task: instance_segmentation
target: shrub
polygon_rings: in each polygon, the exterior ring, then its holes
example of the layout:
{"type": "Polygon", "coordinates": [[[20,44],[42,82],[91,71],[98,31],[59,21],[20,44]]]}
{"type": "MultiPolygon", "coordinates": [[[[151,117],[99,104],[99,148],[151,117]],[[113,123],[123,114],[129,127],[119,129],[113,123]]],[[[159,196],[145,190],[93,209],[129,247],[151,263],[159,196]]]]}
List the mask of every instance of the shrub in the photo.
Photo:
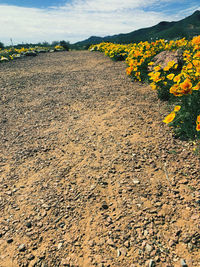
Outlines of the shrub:
{"type": "Polygon", "coordinates": [[[60,46],[61,46],[65,49],[63,50],[69,51],[70,47],[70,43],[63,40],[64,41],[60,41],[60,46]]]}

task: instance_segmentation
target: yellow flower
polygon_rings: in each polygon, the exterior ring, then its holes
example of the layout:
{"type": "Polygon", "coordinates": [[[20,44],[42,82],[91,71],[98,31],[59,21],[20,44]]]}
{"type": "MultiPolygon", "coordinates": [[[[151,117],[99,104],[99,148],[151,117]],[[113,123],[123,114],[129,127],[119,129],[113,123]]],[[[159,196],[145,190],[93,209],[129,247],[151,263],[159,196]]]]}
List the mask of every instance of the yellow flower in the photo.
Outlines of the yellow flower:
{"type": "Polygon", "coordinates": [[[183,93],[186,94],[193,92],[192,91],[192,84],[190,79],[186,78],[184,82],[180,84],[180,86],[183,90],[183,93]]]}
{"type": "Polygon", "coordinates": [[[199,45],[200,43],[200,35],[198,36],[197,36],[192,39],[192,43],[196,45],[199,45]]]}
{"type": "Polygon", "coordinates": [[[181,77],[180,73],[179,75],[175,76],[173,80],[175,82],[179,83],[181,78],[181,77]]]}
{"type": "Polygon", "coordinates": [[[193,63],[195,67],[199,67],[200,65],[200,60],[193,60],[193,63]]]}
{"type": "Polygon", "coordinates": [[[175,75],[172,73],[168,75],[167,74],[167,78],[170,80],[172,80],[173,79],[175,75]]]}
{"type": "Polygon", "coordinates": [[[190,63],[192,62],[188,63],[187,68],[188,69],[192,69],[193,67],[192,63],[190,63]]]}
{"type": "Polygon", "coordinates": [[[148,76],[153,77],[154,73],[155,72],[150,72],[148,75],[148,76]]]}
{"type": "Polygon", "coordinates": [[[200,51],[198,51],[194,56],[194,58],[199,57],[200,57],[200,51]]]}
{"type": "Polygon", "coordinates": [[[196,129],[198,131],[200,131],[200,124],[197,124],[196,129]]]}
{"type": "Polygon", "coordinates": [[[152,72],[148,74],[150,75],[148,76],[152,77],[149,79],[155,81],[153,82],[158,82],[162,80],[160,77],[160,74],[162,73],[158,72],[152,72]]]}
{"type": "Polygon", "coordinates": [[[166,116],[164,120],[162,121],[167,124],[173,121],[175,117],[176,116],[174,110],[173,112],[166,116]]]}
{"type": "Polygon", "coordinates": [[[154,63],[155,62],[151,62],[147,64],[150,66],[154,64],[154,63]]]}
{"type": "Polygon", "coordinates": [[[192,88],[194,90],[199,90],[200,88],[200,82],[198,82],[197,85],[192,88]]]}
{"type": "Polygon", "coordinates": [[[162,69],[165,71],[169,71],[170,68],[171,67],[167,66],[162,69]]]}
{"type": "Polygon", "coordinates": [[[198,114],[196,123],[199,124],[200,124],[200,114],[199,116],[198,114]]]}
{"type": "Polygon", "coordinates": [[[178,104],[176,107],[175,105],[174,112],[178,112],[181,108],[180,104],[179,106],[178,104]]]}
{"type": "Polygon", "coordinates": [[[179,85],[178,84],[174,84],[170,89],[170,93],[174,94],[176,96],[182,96],[183,94],[181,89],[179,85]]]}
{"type": "Polygon", "coordinates": [[[178,64],[175,64],[174,67],[174,69],[177,69],[178,68],[178,64]]]}
{"type": "Polygon", "coordinates": [[[154,69],[156,72],[160,70],[161,68],[159,65],[155,67],[154,68],[154,69]]]}
{"type": "Polygon", "coordinates": [[[152,88],[154,91],[157,87],[155,83],[150,83],[151,88],[152,88]]]}
{"type": "Polygon", "coordinates": [[[127,75],[131,75],[131,73],[133,69],[133,67],[131,65],[130,67],[126,69],[126,71],[127,75]]]}
{"type": "Polygon", "coordinates": [[[199,69],[195,74],[196,77],[199,77],[200,75],[200,67],[199,69]]]}
{"type": "Polygon", "coordinates": [[[139,77],[140,76],[140,72],[136,72],[135,75],[139,77]]]}
{"type": "Polygon", "coordinates": [[[165,66],[163,70],[165,71],[169,71],[169,69],[173,67],[175,63],[175,61],[169,61],[166,67],[165,66]]]}

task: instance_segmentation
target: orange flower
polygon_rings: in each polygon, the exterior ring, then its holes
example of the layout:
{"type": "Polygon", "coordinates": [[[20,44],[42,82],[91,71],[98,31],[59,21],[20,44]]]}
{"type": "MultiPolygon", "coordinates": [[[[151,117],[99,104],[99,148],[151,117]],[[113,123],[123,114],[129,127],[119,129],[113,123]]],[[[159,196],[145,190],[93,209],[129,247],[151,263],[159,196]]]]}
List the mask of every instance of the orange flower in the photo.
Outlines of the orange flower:
{"type": "Polygon", "coordinates": [[[198,131],[200,131],[200,124],[197,124],[196,129],[198,131]]]}
{"type": "Polygon", "coordinates": [[[174,112],[178,112],[181,108],[180,104],[179,106],[178,104],[176,107],[175,105],[174,112]]]}
{"type": "Polygon", "coordinates": [[[188,63],[187,68],[188,69],[192,69],[193,67],[192,63],[190,63],[192,62],[188,63]]]}
{"type": "Polygon", "coordinates": [[[178,64],[175,64],[173,68],[176,69],[178,68],[178,64]]]}
{"type": "Polygon", "coordinates": [[[197,85],[192,88],[194,90],[199,90],[200,88],[200,82],[198,82],[197,85]]]}
{"type": "Polygon", "coordinates": [[[195,67],[199,67],[200,65],[200,60],[193,60],[193,63],[195,67]]]}
{"type": "Polygon", "coordinates": [[[127,75],[131,75],[131,73],[133,69],[133,67],[131,66],[127,68],[126,71],[127,75]]]}
{"type": "Polygon", "coordinates": [[[186,78],[184,82],[180,84],[181,89],[182,87],[183,93],[183,94],[187,94],[192,92],[192,84],[190,80],[191,79],[186,78]]]}
{"type": "Polygon", "coordinates": [[[173,60],[168,62],[167,67],[166,65],[164,69],[162,70],[167,71],[170,69],[175,65],[175,61],[173,60]]]}
{"type": "Polygon", "coordinates": [[[173,121],[175,117],[176,116],[174,110],[173,112],[166,116],[164,120],[162,121],[167,124],[173,121]]]}
{"type": "Polygon", "coordinates": [[[151,62],[147,64],[150,66],[155,64],[153,63],[155,62],[151,62]]]}
{"type": "Polygon", "coordinates": [[[200,43],[200,35],[198,36],[197,36],[192,39],[192,43],[196,45],[199,45],[200,43]]]}
{"type": "Polygon", "coordinates": [[[178,75],[174,77],[173,81],[179,83],[181,78],[181,74],[178,74],[178,75]]]}
{"type": "Polygon", "coordinates": [[[173,79],[175,75],[172,73],[168,75],[167,74],[167,78],[170,80],[172,80],[173,79]]]}
{"type": "Polygon", "coordinates": [[[162,68],[158,65],[159,66],[154,67],[154,70],[157,72],[162,68]]]}
{"type": "Polygon", "coordinates": [[[194,58],[199,57],[200,57],[200,51],[198,51],[194,56],[194,58]]]}
{"type": "Polygon", "coordinates": [[[157,87],[155,83],[150,83],[150,85],[153,90],[157,89],[157,87]]]}
{"type": "Polygon", "coordinates": [[[199,124],[200,124],[200,114],[199,116],[198,114],[196,123],[199,124]]]}
{"type": "Polygon", "coordinates": [[[165,71],[169,71],[170,68],[171,67],[167,66],[162,69],[165,71]]]}
{"type": "Polygon", "coordinates": [[[181,89],[179,85],[178,84],[174,84],[170,89],[170,93],[174,94],[176,96],[182,96],[183,94],[181,89]]]}

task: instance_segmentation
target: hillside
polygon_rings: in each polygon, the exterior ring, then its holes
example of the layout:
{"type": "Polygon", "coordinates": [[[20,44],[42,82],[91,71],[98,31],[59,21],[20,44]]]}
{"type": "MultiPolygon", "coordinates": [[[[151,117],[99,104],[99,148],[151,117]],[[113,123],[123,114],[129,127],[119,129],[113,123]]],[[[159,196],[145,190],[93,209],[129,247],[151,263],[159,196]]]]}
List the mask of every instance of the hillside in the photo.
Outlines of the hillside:
{"type": "Polygon", "coordinates": [[[179,21],[173,21],[171,22],[163,21],[154,26],[133,31],[129,33],[103,37],[92,36],[84,41],[77,42],[75,45],[80,46],[86,46],[103,42],[123,43],[127,43],[143,41],[150,41],[162,38],[167,39],[173,39],[185,37],[188,39],[196,35],[200,34],[200,11],[196,10],[192,15],[185,18],[179,21]]]}

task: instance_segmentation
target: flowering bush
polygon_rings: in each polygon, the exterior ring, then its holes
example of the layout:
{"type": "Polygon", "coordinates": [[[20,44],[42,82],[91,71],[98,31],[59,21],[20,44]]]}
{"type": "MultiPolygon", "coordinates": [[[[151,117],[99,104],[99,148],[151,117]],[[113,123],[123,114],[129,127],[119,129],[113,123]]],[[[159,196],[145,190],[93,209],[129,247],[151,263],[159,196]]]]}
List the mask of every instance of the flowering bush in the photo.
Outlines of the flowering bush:
{"type": "Polygon", "coordinates": [[[196,36],[190,41],[185,39],[166,41],[162,39],[152,43],[146,42],[135,43],[126,45],[107,43],[103,43],[89,47],[91,51],[100,51],[105,53],[105,55],[115,60],[125,60],[128,65],[126,72],[133,80],[149,82],[153,90],[157,90],[158,96],[161,100],[169,100],[173,99],[177,104],[174,109],[163,121],[173,127],[175,132],[176,136],[189,139],[200,138],[200,36],[196,36]],[[155,65],[154,58],[156,55],[163,51],[179,51],[181,52],[183,59],[180,64],[172,60],[165,66],[155,65]]]}
{"type": "Polygon", "coordinates": [[[170,92],[169,90],[173,84],[173,79],[176,74],[178,74],[178,69],[177,71],[178,65],[178,64],[173,61],[169,61],[166,67],[163,68],[159,65],[155,67],[154,66],[154,71],[153,71],[148,74],[150,82],[151,81],[152,81],[150,84],[153,90],[157,90],[158,97],[162,100],[169,100],[170,98],[170,92]]]}
{"type": "MultiPolygon", "coordinates": [[[[19,49],[15,48],[3,49],[1,50],[0,48],[0,62],[3,61],[8,61],[16,59],[24,56],[33,53],[31,54],[43,52],[48,52],[53,48],[49,47],[41,47],[37,46],[35,47],[25,48],[23,47],[19,49]]],[[[55,46],[53,51],[63,51],[64,49],[62,46],[58,45],[56,46],[55,46]]]]}
{"type": "Polygon", "coordinates": [[[112,60],[117,61],[125,60],[127,58],[129,51],[129,45],[117,45],[110,43],[101,43],[97,45],[94,45],[90,46],[89,50],[92,51],[97,51],[104,52],[106,56],[109,56],[112,60]]]}
{"type": "Polygon", "coordinates": [[[200,139],[200,77],[200,35],[192,39],[188,44],[183,54],[184,58],[184,64],[179,74],[175,75],[172,79],[173,84],[170,86],[169,92],[178,98],[180,103],[181,107],[180,111],[176,115],[171,122],[165,121],[163,122],[170,123],[171,126],[173,126],[176,134],[179,137],[192,139],[196,137],[200,139]]]}

